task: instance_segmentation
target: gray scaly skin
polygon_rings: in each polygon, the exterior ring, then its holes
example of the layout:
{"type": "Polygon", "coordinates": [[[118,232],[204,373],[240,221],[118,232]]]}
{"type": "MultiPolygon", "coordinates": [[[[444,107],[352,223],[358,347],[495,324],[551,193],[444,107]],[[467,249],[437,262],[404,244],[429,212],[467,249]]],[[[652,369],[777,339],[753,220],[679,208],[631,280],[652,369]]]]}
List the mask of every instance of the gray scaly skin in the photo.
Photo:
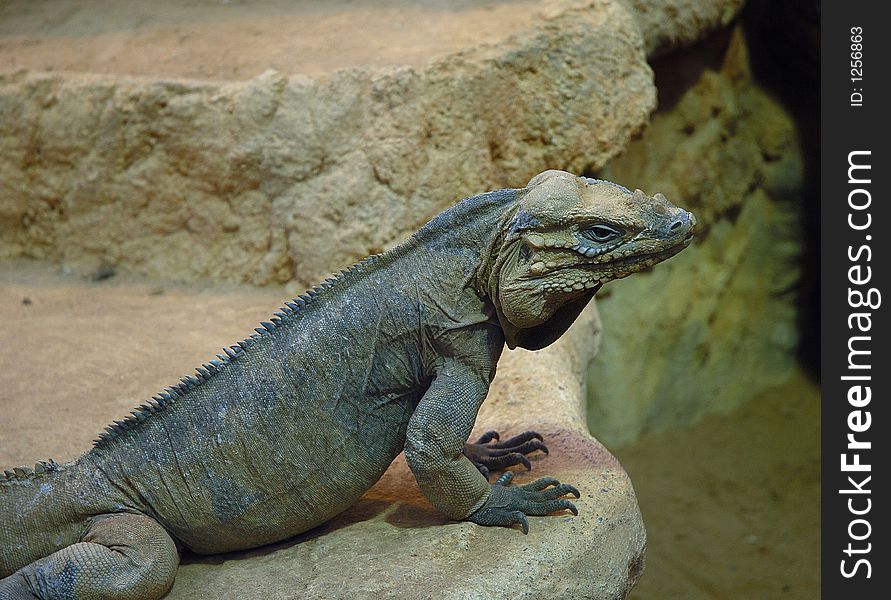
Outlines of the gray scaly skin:
{"type": "Polygon", "coordinates": [[[541,349],[561,336],[604,282],[632,274],[680,252],[691,240],[696,219],[663,198],[559,171],[545,171],[522,189],[499,190],[469,198],[442,213],[396,249],[367,259],[286,306],[252,335],[107,429],[91,450],[69,464],[39,462],[34,471],[18,468],[0,480],[0,598],[158,598],[172,585],[182,546],[198,553],[218,553],[254,547],[291,537],[323,523],[355,503],[403,450],[424,495],[446,516],[486,525],[529,527],[527,516],[577,509],[564,496],[578,491],[549,477],[524,486],[510,486],[507,474],[491,485],[483,473],[525,461],[524,453],[546,449],[534,431],[495,445],[493,432],[474,444],[466,444],[504,346],[541,349]]]}

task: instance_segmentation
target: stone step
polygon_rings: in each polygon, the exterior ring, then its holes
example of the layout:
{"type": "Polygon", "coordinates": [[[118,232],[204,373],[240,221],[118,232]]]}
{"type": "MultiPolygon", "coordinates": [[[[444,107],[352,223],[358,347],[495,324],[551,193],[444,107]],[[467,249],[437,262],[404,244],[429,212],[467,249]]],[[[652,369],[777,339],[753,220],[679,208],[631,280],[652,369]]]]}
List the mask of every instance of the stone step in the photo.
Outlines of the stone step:
{"type": "Polygon", "coordinates": [[[434,215],[463,197],[500,187],[522,187],[534,173],[557,167],[576,172],[603,165],[644,128],[657,99],[645,53],[655,41],[688,42],[734,15],[740,0],[675,0],[667,5],[639,0],[576,0],[400,3],[382,0],[321,4],[241,3],[210,8],[206,2],[165,3],[141,8],[100,0],[85,3],[62,0],[50,12],[23,1],[4,2],[0,33],[0,227],[0,259],[27,255],[90,271],[103,262],[150,277],[217,280],[265,285],[294,281],[297,288],[312,284],[333,267],[342,267],[405,238],[434,215]]]}

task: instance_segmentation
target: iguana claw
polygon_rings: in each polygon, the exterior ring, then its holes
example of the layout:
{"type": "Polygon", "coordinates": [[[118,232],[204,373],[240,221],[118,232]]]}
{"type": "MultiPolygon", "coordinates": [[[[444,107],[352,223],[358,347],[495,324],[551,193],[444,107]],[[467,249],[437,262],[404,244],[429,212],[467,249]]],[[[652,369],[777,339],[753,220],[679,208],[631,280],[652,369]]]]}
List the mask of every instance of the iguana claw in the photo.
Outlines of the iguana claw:
{"type": "Polygon", "coordinates": [[[484,476],[488,479],[491,470],[501,470],[521,463],[527,470],[531,470],[531,462],[524,456],[538,450],[548,454],[548,449],[544,444],[542,435],[534,431],[527,431],[502,442],[497,431],[489,431],[484,434],[473,444],[469,443],[464,445],[464,453],[484,476]],[[497,443],[488,443],[495,439],[497,443]]]}
{"type": "Polygon", "coordinates": [[[529,526],[527,516],[543,516],[561,510],[568,510],[578,516],[578,510],[572,502],[560,497],[570,494],[579,499],[580,494],[577,488],[569,484],[562,484],[553,477],[542,478],[522,486],[507,487],[513,478],[513,472],[506,472],[492,485],[491,494],[483,506],[469,516],[468,520],[481,525],[511,526],[519,523],[524,534],[528,533],[529,526]]]}

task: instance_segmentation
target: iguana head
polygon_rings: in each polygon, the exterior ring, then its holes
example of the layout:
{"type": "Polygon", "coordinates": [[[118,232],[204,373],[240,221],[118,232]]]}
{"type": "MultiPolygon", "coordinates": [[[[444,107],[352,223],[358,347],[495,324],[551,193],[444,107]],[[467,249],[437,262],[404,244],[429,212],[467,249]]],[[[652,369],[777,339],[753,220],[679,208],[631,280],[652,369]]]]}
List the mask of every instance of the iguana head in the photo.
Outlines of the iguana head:
{"type": "Polygon", "coordinates": [[[569,326],[603,283],[643,270],[676,254],[690,243],[697,222],[692,214],[671,204],[659,192],[651,198],[638,189],[633,192],[613,183],[579,177],[563,171],[545,171],[530,180],[513,218],[508,224],[489,282],[490,293],[495,303],[508,346],[538,349],[555,341],[569,326]]]}

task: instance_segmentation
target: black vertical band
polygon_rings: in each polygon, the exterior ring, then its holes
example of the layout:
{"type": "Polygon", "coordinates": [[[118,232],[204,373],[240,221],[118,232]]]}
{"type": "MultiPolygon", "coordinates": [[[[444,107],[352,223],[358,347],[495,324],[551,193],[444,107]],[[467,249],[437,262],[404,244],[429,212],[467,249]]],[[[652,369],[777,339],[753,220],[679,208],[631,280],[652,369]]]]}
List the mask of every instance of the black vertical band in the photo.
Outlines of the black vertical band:
{"type": "Polygon", "coordinates": [[[891,401],[888,312],[891,255],[887,249],[891,233],[891,164],[889,160],[891,108],[888,82],[891,65],[891,23],[882,13],[888,12],[883,2],[829,0],[822,3],[822,58],[821,69],[822,137],[821,173],[822,345],[822,582],[824,598],[887,598],[891,590],[891,534],[888,530],[888,490],[891,486],[891,473],[887,465],[891,446],[888,405],[891,401]]]}

